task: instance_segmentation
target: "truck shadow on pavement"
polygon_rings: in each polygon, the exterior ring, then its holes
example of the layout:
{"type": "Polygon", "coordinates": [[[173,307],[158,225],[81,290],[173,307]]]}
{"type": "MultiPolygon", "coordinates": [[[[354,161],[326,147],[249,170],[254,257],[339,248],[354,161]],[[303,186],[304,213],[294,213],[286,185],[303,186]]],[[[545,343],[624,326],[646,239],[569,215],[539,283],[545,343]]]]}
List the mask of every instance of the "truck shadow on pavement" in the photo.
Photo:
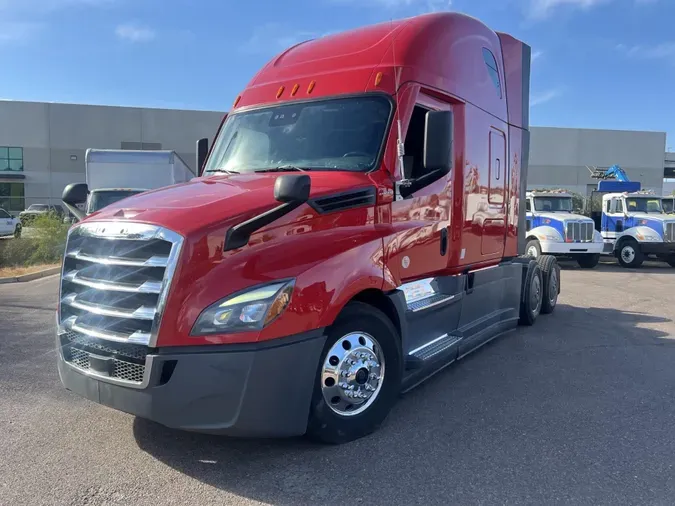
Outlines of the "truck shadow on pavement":
{"type": "Polygon", "coordinates": [[[318,446],[301,439],[283,440],[237,440],[171,430],[141,419],[134,419],[133,433],[140,448],[170,467],[204,483],[243,497],[271,504],[383,504],[515,503],[548,504],[552,502],[606,504],[670,502],[675,495],[675,480],[671,480],[675,435],[671,428],[675,413],[672,390],[675,380],[675,340],[671,340],[672,322],[666,318],[616,310],[559,305],[553,317],[542,316],[533,327],[521,328],[494,341],[444,371],[400,399],[383,427],[372,436],[341,446],[318,446]]]}

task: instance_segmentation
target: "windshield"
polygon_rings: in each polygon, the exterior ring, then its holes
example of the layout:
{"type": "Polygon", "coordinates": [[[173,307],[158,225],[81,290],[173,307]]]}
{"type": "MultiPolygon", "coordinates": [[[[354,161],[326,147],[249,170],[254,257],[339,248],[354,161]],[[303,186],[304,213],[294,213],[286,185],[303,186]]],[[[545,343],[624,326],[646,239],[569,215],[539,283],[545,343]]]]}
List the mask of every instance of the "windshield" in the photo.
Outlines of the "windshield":
{"type": "Polygon", "coordinates": [[[28,211],[46,211],[48,210],[48,206],[46,205],[38,204],[34,204],[29,206],[28,211]]]}
{"type": "Polygon", "coordinates": [[[626,210],[629,212],[662,213],[661,200],[653,197],[649,198],[642,198],[630,197],[626,199],[626,210]]]}
{"type": "Polygon", "coordinates": [[[673,213],[674,207],[674,201],[671,197],[667,199],[663,199],[662,202],[662,207],[664,212],[667,213],[673,213]]]}
{"type": "Polygon", "coordinates": [[[126,191],[115,191],[93,192],[90,194],[90,198],[88,206],[87,214],[90,214],[132,195],[142,193],[143,190],[128,190],[126,191]]]}
{"type": "Polygon", "coordinates": [[[571,197],[535,197],[534,202],[535,210],[542,212],[572,212],[573,206],[571,197]]]}
{"type": "Polygon", "coordinates": [[[333,99],[313,102],[281,105],[234,114],[228,117],[215,144],[205,169],[205,174],[221,171],[252,172],[263,169],[285,168],[298,168],[308,170],[335,170],[368,171],[374,168],[384,139],[391,110],[391,103],[384,96],[363,96],[351,98],[333,99]]]}

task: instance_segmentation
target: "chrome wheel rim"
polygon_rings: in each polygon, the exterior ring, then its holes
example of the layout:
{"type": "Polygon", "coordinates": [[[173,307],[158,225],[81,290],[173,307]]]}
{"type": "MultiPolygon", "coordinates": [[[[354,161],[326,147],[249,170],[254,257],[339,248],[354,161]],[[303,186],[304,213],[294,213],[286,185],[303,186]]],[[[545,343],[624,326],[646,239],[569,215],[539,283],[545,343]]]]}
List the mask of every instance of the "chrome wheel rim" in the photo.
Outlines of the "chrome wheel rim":
{"type": "Polygon", "coordinates": [[[323,364],[320,378],[322,394],[327,405],[332,411],[342,416],[353,416],[363,412],[373,404],[380,393],[384,378],[385,370],[384,357],[379,343],[369,334],[362,332],[353,332],[338,339],[328,352],[323,364]]]}
{"type": "Polygon", "coordinates": [[[532,257],[535,258],[538,256],[537,252],[537,248],[534,246],[530,246],[527,251],[527,254],[532,257]]]}
{"type": "Polygon", "coordinates": [[[626,263],[630,263],[634,260],[636,255],[635,251],[633,247],[629,245],[622,247],[621,254],[622,258],[626,263]]]}

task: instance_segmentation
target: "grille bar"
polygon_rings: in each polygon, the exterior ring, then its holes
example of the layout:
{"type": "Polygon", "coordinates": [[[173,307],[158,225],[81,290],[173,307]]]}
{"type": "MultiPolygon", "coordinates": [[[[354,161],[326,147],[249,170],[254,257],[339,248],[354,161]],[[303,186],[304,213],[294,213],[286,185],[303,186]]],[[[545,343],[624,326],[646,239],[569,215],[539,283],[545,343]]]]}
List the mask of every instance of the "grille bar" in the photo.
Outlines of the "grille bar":
{"type": "Polygon", "coordinates": [[[94,303],[83,301],[77,299],[77,294],[71,293],[61,299],[62,304],[66,304],[72,307],[98,315],[129,319],[149,320],[153,320],[156,312],[155,308],[143,306],[133,310],[125,310],[94,303]]]}
{"type": "Polygon", "coordinates": [[[136,331],[129,335],[112,331],[108,329],[98,329],[79,322],[77,317],[69,317],[64,323],[64,327],[68,330],[76,331],[86,336],[120,342],[128,342],[148,345],[150,341],[151,335],[149,332],[136,331]]]}
{"type": "Polygon", "coordinates": [[[166,267],[169,261],[169,257],[163,256],[154,256],[145,260],[119,257],[108,257],[83,253],[77,250],[66,253],[68,257],[83,261],[108,265],[114,265],[140,267],[166,267]]]}
{"type": "Polygon", "coordinates": [[[101,290],[110,290],[131,293],[145,293],[160,294],[162,283],[158,281],[145,281],[140,284],[121,283],[108,280],[98,279],[81,276],[78,270],[72,270],[63,275],[64,280],[86,287],[101,290]]]}

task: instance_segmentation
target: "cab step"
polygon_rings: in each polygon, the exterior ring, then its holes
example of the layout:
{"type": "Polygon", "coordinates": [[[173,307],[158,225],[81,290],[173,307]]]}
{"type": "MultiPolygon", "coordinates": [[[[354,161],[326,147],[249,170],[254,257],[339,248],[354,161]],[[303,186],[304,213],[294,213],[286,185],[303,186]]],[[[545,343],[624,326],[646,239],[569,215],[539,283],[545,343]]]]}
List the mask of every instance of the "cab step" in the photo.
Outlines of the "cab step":
{"type": "Polygon", "coordinates": [[[444,353],[452,349],[453,345],[457,343],[462,337],[455,334],[444,334],[417,348],[409,352],[405,362],[406,370],[421,369],[424,365],[442,357],[444,353]]]}

